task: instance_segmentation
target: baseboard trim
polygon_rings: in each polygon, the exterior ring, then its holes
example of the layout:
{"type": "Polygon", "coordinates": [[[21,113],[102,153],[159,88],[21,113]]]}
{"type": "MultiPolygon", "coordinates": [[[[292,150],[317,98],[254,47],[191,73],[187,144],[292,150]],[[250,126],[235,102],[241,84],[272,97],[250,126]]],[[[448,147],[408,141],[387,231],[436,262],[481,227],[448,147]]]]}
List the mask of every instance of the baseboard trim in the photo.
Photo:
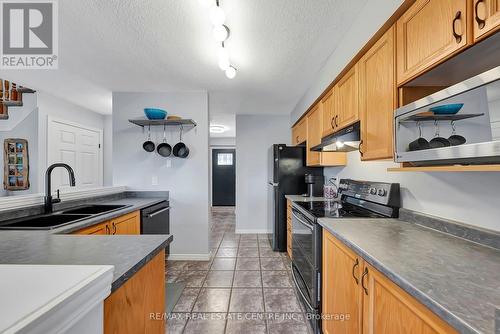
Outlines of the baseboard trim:
{"type": "Polygon", "coordinates": [[[211,257],[211,253],[206,253],[208,254],[169,254],[168,259],[168,260],[183,261],[209,261],[211,257]]]}
{"type": "Polygon", "coordinates": [[[235,232],[235,233],[240,234],[267,234],[272,233],[272,231],[265,229],[237,229],[236,227],[235,232]]]}

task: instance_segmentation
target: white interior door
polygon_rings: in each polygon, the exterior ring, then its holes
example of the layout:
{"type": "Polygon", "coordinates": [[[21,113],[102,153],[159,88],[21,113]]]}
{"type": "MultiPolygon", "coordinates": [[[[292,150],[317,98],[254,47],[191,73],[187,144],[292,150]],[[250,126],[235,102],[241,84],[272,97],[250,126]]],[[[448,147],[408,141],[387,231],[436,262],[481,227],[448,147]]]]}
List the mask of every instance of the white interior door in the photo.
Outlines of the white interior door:
{"type": "MultiPolygon", "coordinates": [[[[103,167],[102,156],[102,130],[88,128],[69,122],[48,118],[48,165],[59,162],[65,163],[69,165],[74,169],[77,188],[94,188],[102,186],[102,171],[103,167]]],[[[66,170],[59,168],[53,171],[52,184],[52,189],[63,189],[69,187],[69,179],[66,170]]]]}

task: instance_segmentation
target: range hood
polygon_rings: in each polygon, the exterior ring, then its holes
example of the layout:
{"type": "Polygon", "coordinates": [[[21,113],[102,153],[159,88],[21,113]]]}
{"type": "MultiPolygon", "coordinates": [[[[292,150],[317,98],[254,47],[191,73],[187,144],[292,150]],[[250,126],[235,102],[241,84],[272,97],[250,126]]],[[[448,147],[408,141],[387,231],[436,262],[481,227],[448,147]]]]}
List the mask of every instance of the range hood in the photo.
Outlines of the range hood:
{"type": "Polygon", "coordinates": [[[321,140],[321,144],[315,146],[310,149],[311,151],[330,152],[346,152],[355,151],[359,150],[360,140],[360,121],[352,125],[325,137],[321,140]]]}

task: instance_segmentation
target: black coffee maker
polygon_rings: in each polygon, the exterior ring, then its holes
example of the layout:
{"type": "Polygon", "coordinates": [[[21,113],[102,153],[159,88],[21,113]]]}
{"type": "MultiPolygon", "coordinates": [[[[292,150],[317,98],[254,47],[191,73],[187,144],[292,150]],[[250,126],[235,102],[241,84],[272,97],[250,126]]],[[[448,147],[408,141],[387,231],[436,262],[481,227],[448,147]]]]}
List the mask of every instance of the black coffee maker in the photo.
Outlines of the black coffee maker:
{"type": "Polygon", "coordinates": [[[305,197],[319,197],[323,196],[324,176],[321,175],[305,174],[305,182],[307,186],[307,194],[304,194],[305,197]]]}

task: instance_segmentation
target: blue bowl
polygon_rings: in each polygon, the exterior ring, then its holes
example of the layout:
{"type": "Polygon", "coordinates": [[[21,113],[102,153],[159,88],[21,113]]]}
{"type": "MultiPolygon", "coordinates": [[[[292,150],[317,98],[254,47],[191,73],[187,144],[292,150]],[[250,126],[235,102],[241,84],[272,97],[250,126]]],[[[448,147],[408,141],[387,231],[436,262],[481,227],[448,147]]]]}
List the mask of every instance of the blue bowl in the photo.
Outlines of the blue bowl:
{"type": "Polygon", "coordinates": [[[448,114],[449,115],[458,113],[458,111],[462,108],[464,104],[463,103],[459,103],[457,104],[449,104],[433,107],[429,110],[435,114],[440,115],[448,114]]]}
{"type": "Polygon", "coordinates": [[[167,113],[165,110],[154,108],[145,108],[144,111],[145,114],[148,119],[153,120],[158,120],[165,119],[167,115],[167,113]]]}

